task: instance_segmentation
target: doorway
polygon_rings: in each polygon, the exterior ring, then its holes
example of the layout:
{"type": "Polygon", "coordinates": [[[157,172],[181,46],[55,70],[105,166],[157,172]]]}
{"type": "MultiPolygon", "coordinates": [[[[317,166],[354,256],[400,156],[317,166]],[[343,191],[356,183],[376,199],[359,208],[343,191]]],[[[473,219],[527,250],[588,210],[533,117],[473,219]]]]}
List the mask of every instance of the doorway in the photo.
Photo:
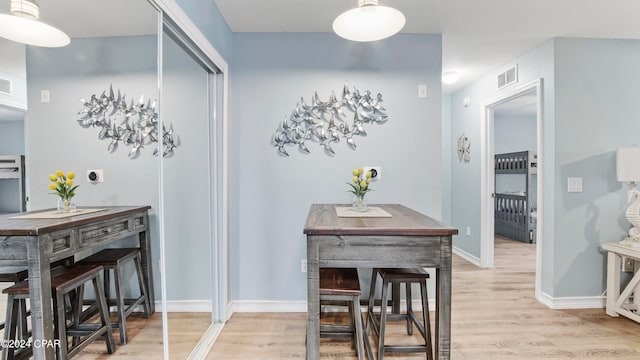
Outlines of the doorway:
{"type": "MultiPolygon", "coordinates": [[[[481,252],[480,263],[482,267],[491,268],[495,267],[494,260],[496,224],[496,210],[504,210],[504,203],[497,205],[496,194],[496,160],[495,155],[504,149],[502,143],[496,147],[496,114],[506,113],[510,107],[527,102],[530,113],[535,110],[535,153],[528,156],[535,156],[535,192],[535,196],[526,182],[533,182],[527,174],[517,181],[525,180],[525,185],[517,185],[509,184],[510,180],[501,182],[500,187],[513,187],[510,191],[526,194],[529,199],[519,203],[512,212],[530,220],[535,216],[535,228],[525,230],[535,247],[535,298],[539,299],[541,284],[541,253],[543,218],[543,163],[537,160],[543,159],[542,78],[505,92],[497,97],[482,104],[481,109],[481,203],[481,252]]],[[[524,198],[524,196],[512,196],[512,198],[524,198]]],[[[515,207],[511,202],[507,207],[515,207]]],[[[532,161],[527,160],[530,168],[532,161]]]]}

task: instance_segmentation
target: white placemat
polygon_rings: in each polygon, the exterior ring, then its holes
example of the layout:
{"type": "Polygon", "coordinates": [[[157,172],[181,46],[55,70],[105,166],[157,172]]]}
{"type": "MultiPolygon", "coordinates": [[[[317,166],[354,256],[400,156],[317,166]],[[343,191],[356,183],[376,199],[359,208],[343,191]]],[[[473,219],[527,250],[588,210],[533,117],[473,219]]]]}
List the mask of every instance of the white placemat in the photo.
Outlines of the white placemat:
{"type": "Polygon", "coordinates": [[[13,216],[8,219],[56,219],[69,217],[91,213],[106,210],[103,208],[81,208],[83,209],[78,209],[74,212],[67,213],[63,213],[56,210],[28,214],[13,216]]]}
{"type": "Polygon", "coordinates": [[[351,207],[335,207],[336,211],[338,217],[392,217],[392,215],[387,212],[383,209],[379,207],[368,207],[368,210],[365,212],[354,211],[351,207]]]}

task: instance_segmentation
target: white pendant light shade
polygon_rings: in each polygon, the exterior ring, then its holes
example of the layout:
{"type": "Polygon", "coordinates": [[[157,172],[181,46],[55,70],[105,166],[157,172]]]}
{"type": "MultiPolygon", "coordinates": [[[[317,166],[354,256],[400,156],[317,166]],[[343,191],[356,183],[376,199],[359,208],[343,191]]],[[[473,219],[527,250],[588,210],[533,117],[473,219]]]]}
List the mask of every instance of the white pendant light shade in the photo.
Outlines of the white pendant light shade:
{"type": "Polygon", "coordinates": [[[456,83],[459,79],[459,76],[457,72],[453,71],[446,71],[448,72],[444,72],[442,76],[442,82],[446,84],[452,84],[456,83]]]}
{"type": "Polygon", "coordinates": [[[61,47],[70,44],[70,39],[65,33],[50,25],[39,21],[39,7],[35,2],[24,0],[12,0],[11,5],[11,15],[7,14],[0,14],[0,37],[25,44],[44,47],[61,47]]]}
{"type": "Polygon", "coordinates": [[[359,7],[347,11],[338,16],[333,23],[333,29],[337,35],[349,40],[362,42],[375,41],[387,38],[396,34],[404,27],[406,21],[404,15],[399,11],[393,8],[379,5],[377,1],[367,0],[359,0],[359,7]]]}

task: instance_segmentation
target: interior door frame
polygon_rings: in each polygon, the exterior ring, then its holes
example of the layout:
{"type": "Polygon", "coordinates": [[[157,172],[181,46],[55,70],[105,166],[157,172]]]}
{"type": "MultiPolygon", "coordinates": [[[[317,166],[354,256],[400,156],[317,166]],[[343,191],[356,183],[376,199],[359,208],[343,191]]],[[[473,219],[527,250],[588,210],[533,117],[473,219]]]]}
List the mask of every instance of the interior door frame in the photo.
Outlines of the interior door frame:
{"type": "Polygon", "coordinates": [[[539,300],[541,293],[541,282],[543,233],[544,219],[543,209],[544,179],[544,144],[543,85],[543,79],[539,78],[512,89],[507,90],[496,97],[481,104],[481,239],[480,266],[484,268],[494,268],[494,200],[493,195],[495,191],[494,152],[494,108],[499,105],[522,95],[535,89],[536,93],[536,122],[538,163],[537,176],[537,194],[536,199],[537,205],[536,248],[535,298],[539,300]]]}

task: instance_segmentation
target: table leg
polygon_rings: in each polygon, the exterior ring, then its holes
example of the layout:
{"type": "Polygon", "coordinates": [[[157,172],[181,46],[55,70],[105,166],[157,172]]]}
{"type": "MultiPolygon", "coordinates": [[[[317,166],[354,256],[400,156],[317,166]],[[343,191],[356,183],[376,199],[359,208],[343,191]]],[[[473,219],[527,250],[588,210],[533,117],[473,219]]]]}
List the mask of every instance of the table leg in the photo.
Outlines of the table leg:
{"type": "Polygon", "coordinates": [[[139,242],[141,253],[141,265],[144,279],[146,283],[150,306],[150,314],[155,313],[155,294],[153,284],[152,260],[149,230],[149,222],[148,215],[145,214],[144,224],[145,222],[145,231],[139,233],[139,242]]]}
{"type": "Polygon", "coordinates": [[[320,313],[319,292],[319,244],[317,236],[307,236],[307,298],[308,306],[307,323],[306,360],[318,360],[320,355],[319,348],[319,317],[320,313]]]}
{"type": "Polygon", "coordinates": [[[53,318],[52,307],[51,278],[50,269],[49,254],[47,250],[47,245],[44,241],[40,242],[37,237],[29,237],[27,241],[28,276],[29,284],[33,347],[32,345],[33,355],[36,360],[54,359],[55,355],[53,318]]]}
{"type": "Polygon", "coordinates": [[[617,317],[619,316],[616,310],[616,302],[620,295],[620,281],[621,261],[621,257],[609,250],[607,260],[607,284],[606,307],[606,314],[613,317],[617,317]]]}
{"type": "Polygon", "coordinates": [[[435,331],[435,359],[440,360],[450,360],[451,318],[451,288],[452,290],[451,258],[450,247],[448,248],[449,252],[447,254],[447,248],[443,246],[442,250],[440,267],[436,268],[436,308],[435,331]]]}

